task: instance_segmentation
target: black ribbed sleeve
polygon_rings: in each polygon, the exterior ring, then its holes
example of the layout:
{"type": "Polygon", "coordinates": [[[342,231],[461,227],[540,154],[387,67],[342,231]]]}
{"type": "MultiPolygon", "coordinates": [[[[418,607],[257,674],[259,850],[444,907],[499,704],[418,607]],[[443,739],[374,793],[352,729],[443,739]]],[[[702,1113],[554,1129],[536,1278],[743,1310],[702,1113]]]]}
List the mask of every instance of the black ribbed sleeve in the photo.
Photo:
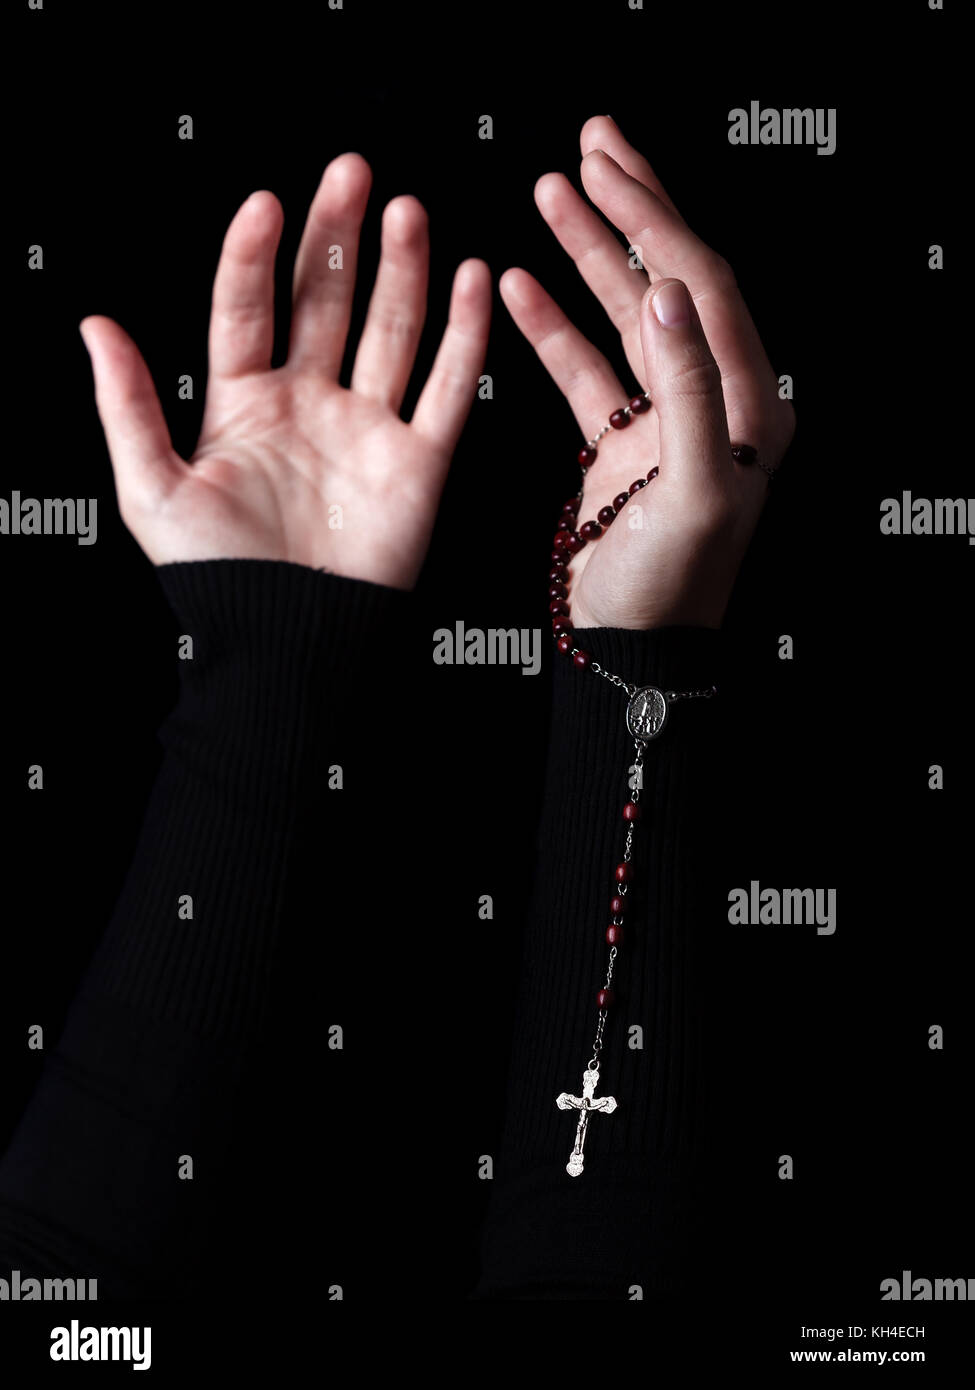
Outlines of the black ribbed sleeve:
{"type": "MultiPolygon", "coordinates": [[[[373,1022],[383,989],[409,1003],[426,967],[410,910],[435,872],[434,811],[404,817],[388,764],[390,756],[441,757],[435,707],[422,719],[429,641],[404,643],[411,607],[407,594],[281,562],[228,560],[166,565],[157,574],[192,658],[180,661],[178,703],[158,731],[163,755],[130,869],[110,921],[0,1169],[0,1266],[39,1276],[98,1278],[100,1297],[205,1293],[215,1269],[247,1271],[278,1250],[277,1230],[299,1247],[320,1187],[333,1205],[388,1179],[388,1108],[375,1113],[376,1084],[352,1088],[342,1067],[324,1067],[327,1025],[336,1017],[373,1022]],[[405,928],[396,939],[375,941],[376,898],[406,905],[387,921],[405,928]],[[339,766],[350,786],[329,788],[339,766]],[[284,1162],[287,1183],[266,1169],[284,1162]]],[[[551,737],[509,1081],[508,1113],[486,1230],[479,1299],[628,1298],[635,1283],[647,1298],[679,1288],[687,1256],[699,1106],[695,955],[696,887],[713,839],[707,815],[715,798],[714,745],[721,699],[674,702],[664,734],[648,748],[632,903],[617,964],[598,1093],[617,1096],[617,1112],[591,1118],[582,1178],[565,1174],[577,1116],[554,1105],[560,1091],[578,1094],[595,1032],[614,868],[621,856],[633,744],[625,729],[626,696],[606,680],[555,661],[551,737]]],[[[602,630],[580,635],[600,664],[631,682],[681,690],[721,685],[718,633],[669,628],[652,634],[602,630]]],[[[394,1197],[383,1240],[398,1239],[394,1197]]],[[[394,1082],[402,1059],[379,1049],[394,1082]]],[[[451,1218],[443,1204],[424,1217],[439,1224],[451,1218]]],[[[437,907],[432,926],[447,924],[447,908],[437,907]]]]}
{"type": "Polygon", "coordinates": [[[583,1175],[571,1178],[564,1169],[574,1142],[578,1111],[559,1111],[555,1098],[563,1091],[579,1096],[598,1021],[596,993],[604,982],[608,950],[605,934],[626,832],[621,810],[628,797],[634,744],[625,727],[626,695],[607,680],[556,659],[548,764],[515,1032],[510,1063],[506,1123],[483,1241],[483,1271],[474,1299],[630,1298],[635,1284],[644,1298],[680,1290],[688,1257],[697,1141],[699,1034],[695,887],[709,852],[722,635],[706,629],[670,628],[647,632],[601,629],[575,633],[603,668],[632,683],[679,691],[718,687],[717,698],[673,702],[662,735],[646,747],[641,819],[635,831],[633,909],[627,913],[613,979],[616,1000],[609,1014],[597,1095],[615,1095],[619,1105],[614,1114],[590,1117],[583,1175]]]}
{"type": "Polygon", "coordinates": [[[234,1119],[258,1048],[277,957],[303,933],[311,944],[337,901],[314,886],[337,866],[344,792],[329,790],[329,768],[354,763],[363,739],[356,717],[379,655],[387,659],[409,598],[401,592],[286,562],[230,559],[161,565],[157,576],[177,620],[177,637],[192,639],[192,658],[179,661],[179,701],[158,732],[164,753],[132,864],[115,910],[21,1124],[0,1166],[0,1264],[31,1273],[100,1278],[101,1297],[190,1289],[234,1133],[234,1119]],[[186,1155],[198,1165],[192,1182],[178,1176],[186,1155]]]}

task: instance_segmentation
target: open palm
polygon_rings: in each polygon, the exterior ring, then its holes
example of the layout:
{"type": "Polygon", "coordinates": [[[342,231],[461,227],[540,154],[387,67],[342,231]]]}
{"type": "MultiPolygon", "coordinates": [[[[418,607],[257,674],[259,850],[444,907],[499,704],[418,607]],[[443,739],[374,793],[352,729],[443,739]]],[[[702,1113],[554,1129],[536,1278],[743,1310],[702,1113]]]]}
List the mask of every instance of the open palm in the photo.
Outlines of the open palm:
{"type": "Polygon", "coordinates": [[[394,198],[385,208],[379,269],[348,388],[338,382],[349,327],[359,235],[371,184],[370,167],[360,155],[344,154],[327,166],[308,215],[294,269],[292,319],[287,363],[271,369],[274,325],[274,262],[283,223],[281,204],[269,191],[256,192],[241,206],[226,235],[214,283],[209,338],[209,377],[200,439],[189,461],[176,454],[149,371],[136,345],[114,320],[89,316],[80,327],[92,359],[97,404],[109,447],[123,520],[154,564],[215,558],[282,559],[400,588],[412,587],[421,567],[451,456],[472,402],[486,348],[490,311],[490,273],[483,261],[466,261],[455,274],[447,328],[410,422],[399,416],[425,318],[429,251],[426,213],[413,197],[394,198]]]}

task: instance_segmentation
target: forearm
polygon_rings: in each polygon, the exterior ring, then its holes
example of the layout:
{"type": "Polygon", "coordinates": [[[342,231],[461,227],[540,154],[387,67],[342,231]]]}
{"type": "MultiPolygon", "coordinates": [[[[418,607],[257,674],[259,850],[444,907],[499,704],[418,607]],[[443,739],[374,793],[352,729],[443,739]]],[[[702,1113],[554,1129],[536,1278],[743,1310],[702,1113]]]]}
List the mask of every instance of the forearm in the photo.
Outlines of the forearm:
{"type": "Polygon", "coordinates": [[[132,864],[117,905],[27,1112],[0,1167],[0,1265],[101,1277],[106,1288],[132,1293],[163,1284],[173,1262],[189,1265],[200,1245],[198,1201],[178,1172],[182,1155],[193,1156],[210,1180],[225,1160],[232,1121],[269,998],[276,952],[302,921],[312,874],[323,875],[337,850],[334,833],[342,792],[329,791],[329,766],[347,762],[366,667],[399,624],[407,596],[397,591],[277,561],[217,561],[162,566],[158,576],[177,618],[177,634],[193,639],[192,657],[180,662],[180,698],[159,731],[164,753],[132,864]]]}
{"type": "MultiPolygon", "coordinates": [[[[604,983],[609,948],[605,935],[626,828],[621,811],[629,796],[635,745],[624,724],[628,697],[616,686],[557,657],[553,678],[553,716],[533,894],[527,929],[502,1149],[483,1246],[484,1270],[475,1298],[625,1298],[631,1284],[663,1290],[674,1286],[679,1264],[668,1253],[680,1247],[696,1140],[697,1060],[696,892],[706,865],[715,795],[713,764],[716,700],[673,702],[663,735],[647,744],[641,807],[633,844],[634,881],[614,969],[615,1000],[607,1017],[598,1094],[617,1097],[618,1108],[611,1116],[593,1115],[586,1131],[584,1173],[573,1179],[566,1171],[579,1113],[556,1108],[556,1095],[578,1094],[597,1030],[597,991],[604,983]]],[[[629,682],[673,691],[720,685],[718,632],[674,628],[642,633],[602,629],[575,634],[601,665],[629,682]]]]}

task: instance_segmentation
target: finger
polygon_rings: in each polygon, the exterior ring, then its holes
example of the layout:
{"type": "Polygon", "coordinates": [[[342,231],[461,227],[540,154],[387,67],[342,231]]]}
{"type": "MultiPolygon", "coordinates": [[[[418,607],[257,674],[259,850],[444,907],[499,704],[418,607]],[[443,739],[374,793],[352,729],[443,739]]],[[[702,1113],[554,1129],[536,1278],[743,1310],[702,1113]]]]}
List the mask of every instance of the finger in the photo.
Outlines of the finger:
{"type": "Polygon", "coordinates": [[[698,238],[655,194],[624,172],[608,155],[597,151],[587,156],[582,165],[582,178],[588,194],[609,220],[623,231],[632,245],[641,247],[643,261],[654,276],[679,277],[689,286],[722,376],[732,428],[744,439],[760,427],[762,413],[777,408],[777,382],[756,329],[727,262],[698,238]]]}
{"type": "Polygon", "coordinates": [[[173,449],[168,427],[147,365],[132,339],[115,321],[102,316],[90,316],[81,321],[79,329],[91,360],[97,409],[104,430],[123,518],[133,504],[149,508],[159,503],[186,474],[186,466],[173,449]]]}
{"type": "Polygon", "coordinates": [[[723,489],[734,470],[720,374],[689,291],[681,281],[667,278],[652,286],[646,295],[641,316],[641,328],[648,378],[657,413],[660,442],[660,472],[681,491],[700,500],[715,494],[715,482],[723,489]]]}
{"type": "Polygon", "coordinates": [[[616,122],[609,115],[592,117],[584,123],[580,136],[580,147],[583,158],[596,149],[601,149],[609,155],[632,177],[644,185],[679,216],[679,211],[645,157],[627,142],[616,122]]]}
{"type": "Polygon", "coordinates": [[[351,313],[361,224],[368,199],[372,177],[368,163],[356,152],[340,155],[327,166],[311,205],[296,258],[293,280],[293,305],[289,347],[289,363],[313,366],[336,379],[340,373],[351,313]]]}
{"type": "Polygon", "coordinates": [[[363,332],[356,355],[351,380],[351,388],[398,411],[408,384],[425,318],[428,276],[429,246],[427,213],[417,199],[407,196],[394,199],[387,206],[383,214],[381,258],[363,332]]]}
{"type": "Polygon", "coordinates": [[[567,400],[585,438],[590,439],[602,428],[611,413],[627,399],[624,389],[609,362],[572,323],[534,277],[524,270],[512,269],[503,274],[499,286],[502,298],[512,317],[567,400]]]}
{"type": "Polygon", "coordinates": [[[448,460],[454,449],[472,404],[486,354],[491,314],[491,279],[489,267],[482,260],[470,259],[459,266],[454,278],[448,314],[448,322],[429,376],[422,390],[410,423],[412,428],[431,442],[448,460]]]}
{"type": "Polygon", "coordinates": [[[283,224],[283,211],[277,198],[269,191],[260,191],[251,195],[237,212],[226,233],[213,286],[208,346],[210,373],[214,376],[230,378],[270,369],[274,338],[274,263],[283,224]]]}
{"type": "Polygon", "coordinates": [[[717,269],[718,257],[690,229],[673,209],[640,181],[630,175],[605,151],[596,149],[590,152],[582,161],[581,170],[583,184],[589,197],[608,219],[626,235],[631,245],[638,246],[645,266],[655,275],[673,275],[680,271],[686,276],[696,272],[699,281],[706,272],[717,269]]]}
{"type": "Polygon", "coordinates": [[[562,174],[553,173],[542,176],[535,185],[535,201],[543,217],[620,334],[629,365],[636,378],[642,382],[643,361],[639,325],[640,308],[647,285],[647,277],[639,266],[633,266],[625,248],[597,214],[582,198],[562,174]]]}

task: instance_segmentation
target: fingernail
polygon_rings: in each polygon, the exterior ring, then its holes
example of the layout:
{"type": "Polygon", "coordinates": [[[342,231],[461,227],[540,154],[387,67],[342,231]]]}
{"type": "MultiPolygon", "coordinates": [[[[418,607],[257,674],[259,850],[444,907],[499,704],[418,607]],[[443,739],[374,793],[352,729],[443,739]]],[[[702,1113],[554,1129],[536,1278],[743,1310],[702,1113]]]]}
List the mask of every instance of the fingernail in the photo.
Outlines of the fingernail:
{"type": "Polygon", "coordinates": [[[690,319],[690,309],[688,295],[685,287],[681,281],[671,281],[661,286],[654,294],[652,302],[655,315],[662,326],[670,327],[688,323],[690,319]]]}

